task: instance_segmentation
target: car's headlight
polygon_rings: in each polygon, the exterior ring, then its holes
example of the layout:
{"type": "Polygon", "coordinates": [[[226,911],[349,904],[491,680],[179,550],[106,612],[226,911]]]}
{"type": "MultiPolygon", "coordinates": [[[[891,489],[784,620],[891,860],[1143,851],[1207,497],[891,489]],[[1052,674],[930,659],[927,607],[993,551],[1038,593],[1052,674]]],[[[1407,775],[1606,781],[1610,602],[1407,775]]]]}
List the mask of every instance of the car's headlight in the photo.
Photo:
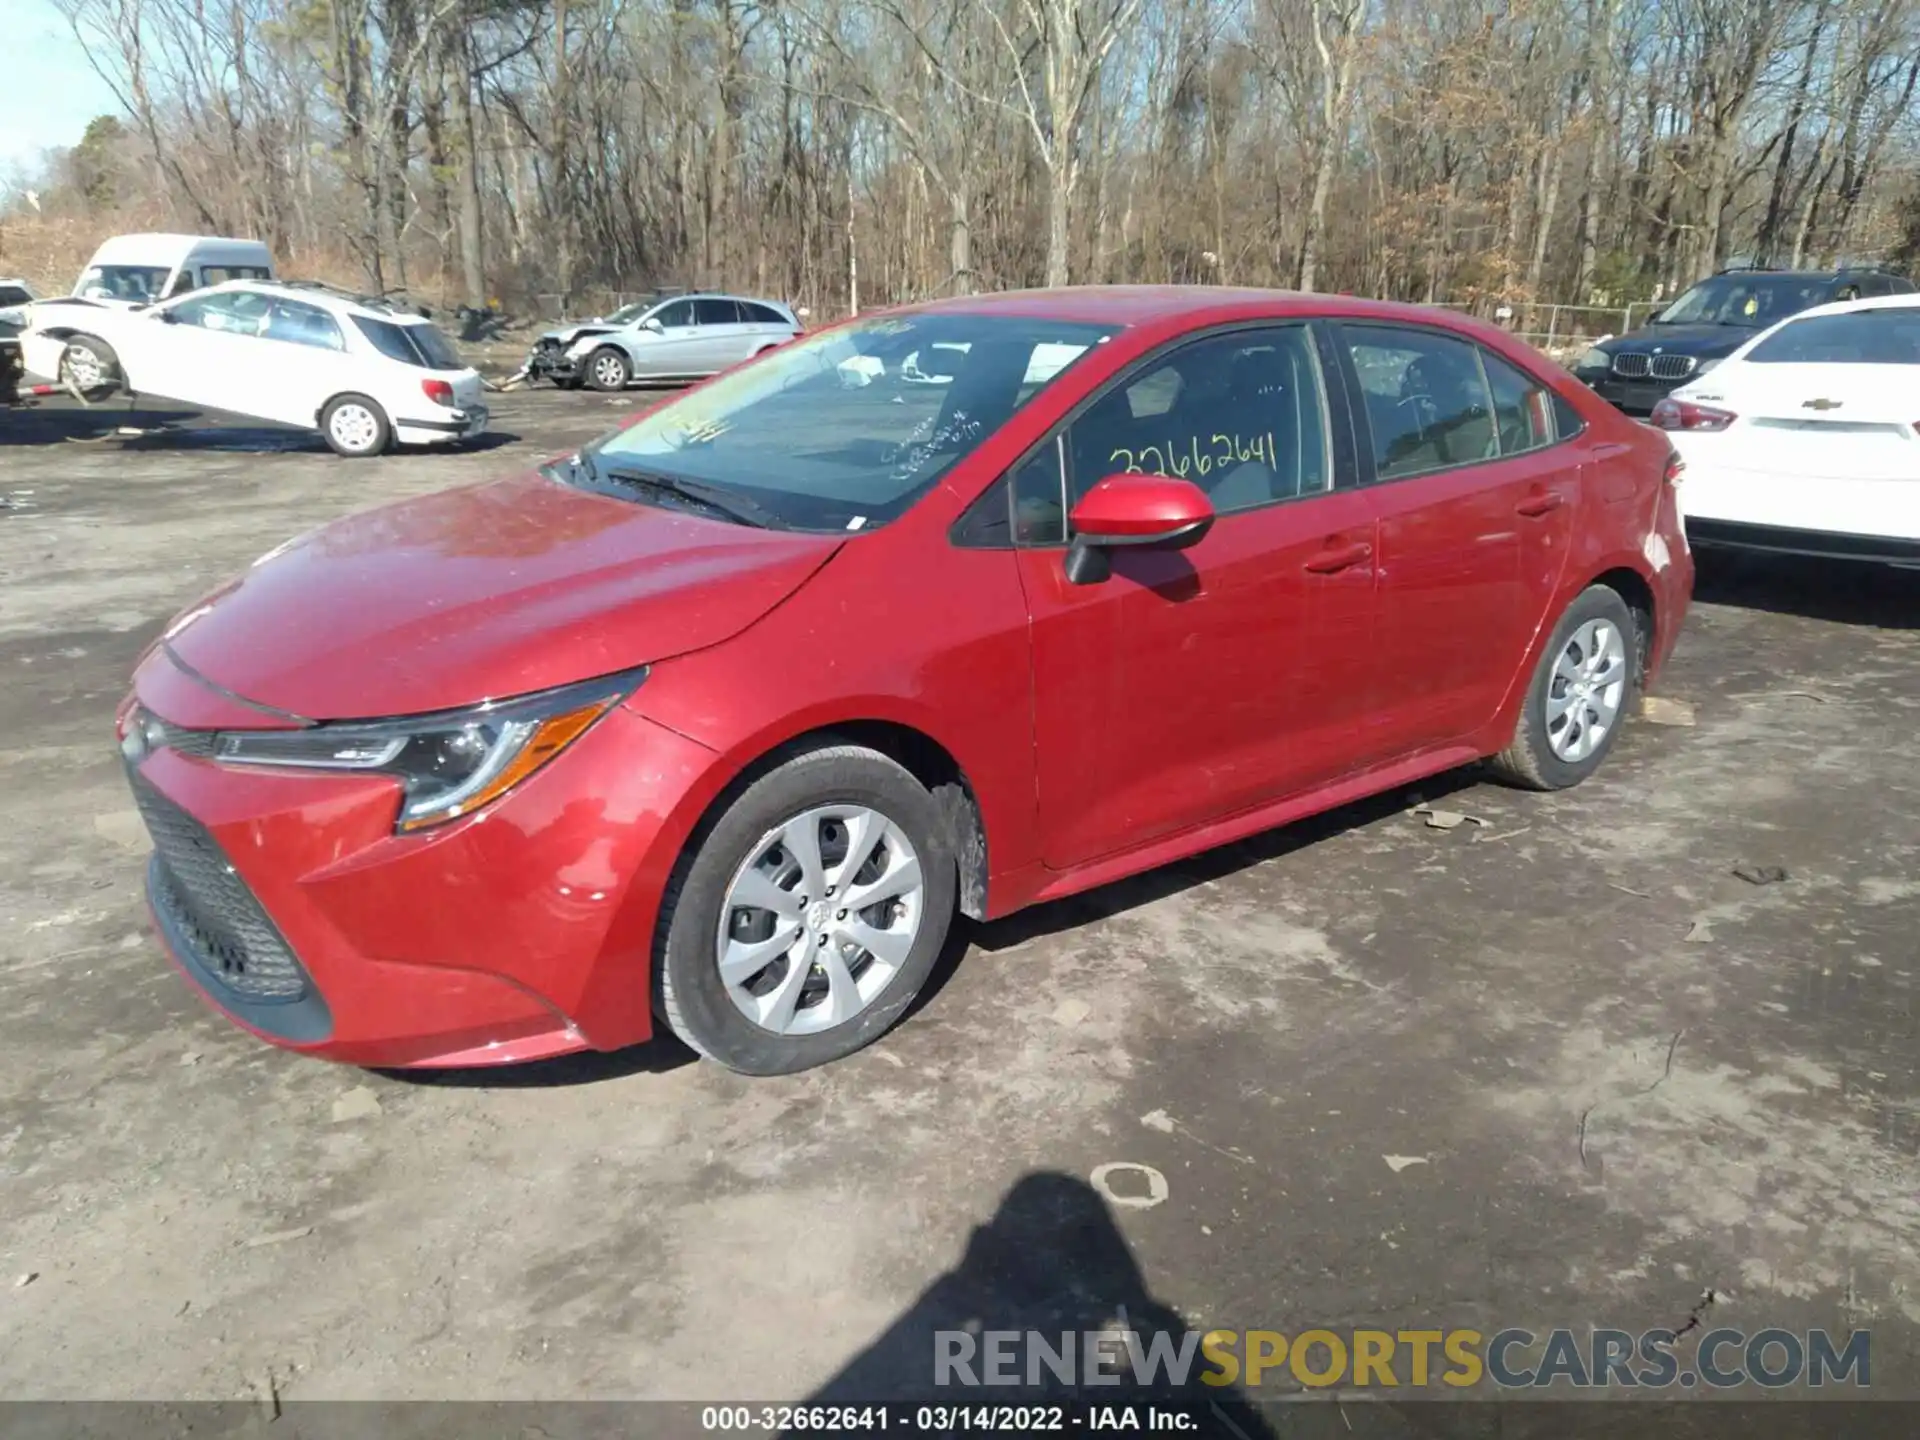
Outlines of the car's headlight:
{"type": "Polygon", "coordinates": [[[1598,346],[1592,346],[1585,351],[1575,364],[1575,370],[1604,370],[1610,367],[1612,357],[1608,352],[1598,346]]]}
{"type": "Polygon", "coordinates": [[[221,732],[215,737],[212,754],[219,763],[316,770],[375,772],[397,776],[405,791],[395,829],[407,833],[457,818],[496,799],[548,763],[640,684],[647,672],[641,669],[468,709],[384,721],[329,723],[302,730],[221,732]]]}

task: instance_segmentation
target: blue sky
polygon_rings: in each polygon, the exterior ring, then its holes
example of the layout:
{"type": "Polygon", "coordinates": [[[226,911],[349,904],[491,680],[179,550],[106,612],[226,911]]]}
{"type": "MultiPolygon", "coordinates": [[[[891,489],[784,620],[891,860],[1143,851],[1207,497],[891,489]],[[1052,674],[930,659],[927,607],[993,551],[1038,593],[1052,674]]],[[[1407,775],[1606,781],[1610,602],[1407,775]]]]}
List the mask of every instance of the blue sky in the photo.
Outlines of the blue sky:
{"type": "Polygon", "coordinates": [[[51,0],[6,0],[9,36],[5,71],[6,101],[0,104],[0,190],[17,170],[33,170],[43,150],[77,143],[89,120],[98,114],[120,112],[111,92],[91,68],[85,50],[51,0]]]}

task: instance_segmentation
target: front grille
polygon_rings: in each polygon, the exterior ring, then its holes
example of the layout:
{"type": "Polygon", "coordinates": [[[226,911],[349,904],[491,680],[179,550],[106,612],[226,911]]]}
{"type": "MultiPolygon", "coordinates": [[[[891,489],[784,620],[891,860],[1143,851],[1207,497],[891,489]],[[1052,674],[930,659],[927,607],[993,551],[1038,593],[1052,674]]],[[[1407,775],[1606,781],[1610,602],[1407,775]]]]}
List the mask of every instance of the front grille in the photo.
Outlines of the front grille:
{"type": "Polygon", "coordinates": [[[1624,352],[1615,355],[1612,362],[1612,372],[1615,376],[1626,379],[1652,378],[1671,381],[1683,379],[1693,374],[1697,366],[1697,359],[1693,356],[1670,354],[1651,355],[1644,353],[1624,352]]]}
{"type": "Polygon", "coordinates": [[[152,869],[151,899],[169,925],[193,950],[187,958],[239,998],[251,1002],[291,1002],[303,998],[308,990],[308,976],[275,926],[205,827],[134,772],[128,774],[134,797],[154,843],[158,864],[152,869]]]}

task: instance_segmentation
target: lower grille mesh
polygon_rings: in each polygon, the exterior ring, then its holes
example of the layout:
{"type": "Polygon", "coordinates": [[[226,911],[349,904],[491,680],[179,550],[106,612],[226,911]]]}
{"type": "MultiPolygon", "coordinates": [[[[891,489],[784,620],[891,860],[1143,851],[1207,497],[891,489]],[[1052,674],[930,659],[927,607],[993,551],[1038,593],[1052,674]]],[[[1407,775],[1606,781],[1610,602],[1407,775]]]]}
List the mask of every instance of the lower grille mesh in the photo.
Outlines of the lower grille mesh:
{"type": "Polygon", "coordinates": [[[308,976],[281,935],[206,828],[135,773],[129,773],[134,797],[152,838],[159,863],[152,870],[151,901],[192,948],[191,960],[240,998],[250,1001],[292,1002],[308,993],[308,976]]]}

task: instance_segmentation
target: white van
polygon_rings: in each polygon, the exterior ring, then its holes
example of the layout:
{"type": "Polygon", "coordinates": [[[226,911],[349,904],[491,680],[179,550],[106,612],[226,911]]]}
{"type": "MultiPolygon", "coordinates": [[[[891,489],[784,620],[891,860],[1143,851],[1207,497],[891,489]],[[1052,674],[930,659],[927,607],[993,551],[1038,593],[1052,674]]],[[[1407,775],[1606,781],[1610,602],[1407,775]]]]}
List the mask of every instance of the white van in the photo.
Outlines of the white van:
{"type": "Polygon", "coordinates": [[[271,280],[276,278],[271,254],[264,244],[256,240],[157,233],[114,236],[99,247],[75,284],[72,296],[105,304],[142,305],[229,280],[271,280]]]}

